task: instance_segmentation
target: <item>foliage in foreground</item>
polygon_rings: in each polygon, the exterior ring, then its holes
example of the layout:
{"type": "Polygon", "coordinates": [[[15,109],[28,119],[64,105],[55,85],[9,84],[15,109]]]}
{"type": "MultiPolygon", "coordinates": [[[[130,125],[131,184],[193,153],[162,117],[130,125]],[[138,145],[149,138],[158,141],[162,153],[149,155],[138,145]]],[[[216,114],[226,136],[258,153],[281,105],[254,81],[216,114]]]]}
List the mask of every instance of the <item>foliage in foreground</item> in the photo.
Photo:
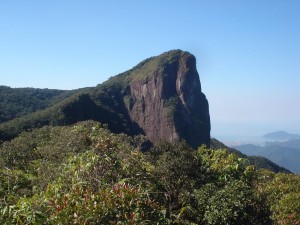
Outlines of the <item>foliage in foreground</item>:
{"type": "Polygon", "coordinates": [[[24,133],[10,142],[3,143],[0,147],[0,224],[275,224],[299,224],[300,177],[292,174],[276,174],[266,170],[258,171],[245,160],[225,150],[211,150],[203,147],[195,151],[184,143],[171,144],[163,141],[144,154],[140,150],[144,138],[140,137],[131,138],[125,135],[116,135],[109,132],[107,128],[95,122],[87,121],[72,126],[58,127],[47,127],[28,133],[24,133]]]}

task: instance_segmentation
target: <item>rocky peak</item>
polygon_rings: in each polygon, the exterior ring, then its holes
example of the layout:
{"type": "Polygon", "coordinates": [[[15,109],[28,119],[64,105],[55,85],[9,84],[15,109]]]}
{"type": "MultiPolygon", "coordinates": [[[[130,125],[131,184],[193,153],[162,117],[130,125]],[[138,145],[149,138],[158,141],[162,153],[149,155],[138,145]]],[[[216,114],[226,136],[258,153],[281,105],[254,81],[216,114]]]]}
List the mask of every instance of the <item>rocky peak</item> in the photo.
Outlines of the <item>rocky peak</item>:
{"type": "Polygon", "coordinates": [[[198,73],[196,67],[196,60],[194,56],[187,52],[179,50],[173,50],[145,60],[130,70],[111,78],[107,81],[94,88],[79,89],[69,96],[42,111],[38,112],[0,124],[0,140],[8,140],[16,136],[23,131],[50,124],[58,125],[71,124],[79,121],[92,119],[108,125],[111,130],[117,133],[124,132],[131,135],[140,134],[144,134],[154,143],[164,139],[170,141],[186,140],[191,146],[196,147],[202,144],[210,144],[210,122],[208,104],[205,96],[201,91],[201,87],[198,73]]]}
{"type": "Polygon", "coordinates": [[[210,139],[210,121],[208,103],[205,96],[201,91],[201,86],[198,73],[196,67],[196,60],[194,56],[187,52],[179,50],[174,50],[162,54],[147,61],[130,75],[130,93],[131,103],[127,107],[131,120],[135,122],[140,126],[151,141],[155,143],[163,139],[170,141],[186,140],[192,147],[197,147],[202,144],[209,145],[210,139]]]}

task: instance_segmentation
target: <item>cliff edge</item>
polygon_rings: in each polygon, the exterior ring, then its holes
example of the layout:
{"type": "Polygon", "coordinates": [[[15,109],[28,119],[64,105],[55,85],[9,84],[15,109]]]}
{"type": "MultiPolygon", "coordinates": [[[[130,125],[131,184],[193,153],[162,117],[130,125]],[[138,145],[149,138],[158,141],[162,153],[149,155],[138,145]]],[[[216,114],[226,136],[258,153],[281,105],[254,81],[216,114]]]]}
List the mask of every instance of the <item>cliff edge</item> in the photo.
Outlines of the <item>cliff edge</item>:
{"type": "Polygon", "coordinates": [[[130,104],[127,104],[127,109],[131,119],[137,123],[142,129],[147,137],[154,143],[163,139],[170,141],[186,140],[192,147],[197,147],[203,144],[209,145],[210,141],[210,120],[208,102],[201,90],[199,75],[196,68],[196,59],[192,54],[179,50],[173,50],[153,58],[148,61],[129,75],[130,97],[130,104]]]}

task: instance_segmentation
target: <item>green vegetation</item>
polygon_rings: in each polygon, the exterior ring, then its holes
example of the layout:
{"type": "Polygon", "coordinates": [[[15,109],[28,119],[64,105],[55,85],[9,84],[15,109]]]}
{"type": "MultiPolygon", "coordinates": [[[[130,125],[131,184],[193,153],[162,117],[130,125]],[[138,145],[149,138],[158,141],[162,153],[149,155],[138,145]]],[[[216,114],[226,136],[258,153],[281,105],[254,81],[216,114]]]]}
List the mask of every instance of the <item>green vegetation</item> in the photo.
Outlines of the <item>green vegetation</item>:
{"type": "Polygon", "coordinates": [[[155,76],[155,74],[159,74],[166,67],[173,64],[177,62],[180,57],[180,54],[189,54],[191,53],[183,52],[180,50],[173,50],[164,53],[156,57],[151,57],[144,60],[137,65],[131,69],[125,72],[112,77],[107,81],[100,85],[98,86],[104,86],[102,85],[111,86],[111,84],[118,84],[120,88],[121,87],[124,88],[132,81],[140,82],[142,83],[146,83],[147,79],[151,76],[155,76]]]}
{"type": "MultiPolygon", "coordinates": [[[[267,158],[275,163],[284,167],[288,169],[294,173],[300,174],[300,139],[291,139],[291,140],[279,142],[268,142],[263,146],[258,146],[251,144],[235,146],[238,150],[250,156],[258,156],[267,158]]],[[[297,134],[291,134],[290,137],[297,137],[297,134]]],[[[275,132],[275,136],[282,133],[275,132]]],[[[288,137],[288,133],[286,136],[288,137]]]]}
{"type": "Polygon", "coordinates": [[[70,124],[79,121],[84,120],[88,110],[92,108],[93,104],[90,99],[88,95],[84,94],[76,94],[58,103],[43,110],[39,110],[35,112],[28,115],[11,120],[0,125],[0,140],[9,140],[15,137],[23,131],[26,131],[46,125],[57,125],[70,124]]]}
{"type": "Polygon", "coordinates": [[[46,89],[24,88],[12,88],[4,86],[0,86],[0,123],[19,117],[32,113],[38,110],[44,109],[54,103],[68,96],[69,91],[55,90],[46,89]]]}
{"type": "Polygon", "coordinates": [[[116,86],[110,86],[104,85],[97,88],[89,88],[75,91],[74,94],[43,110],[39,110],[27,115],[0,124],[0,140],[5,141],[10,140],[24,131],[29,131],[47,125],[69,125],[81,121],[92,119],[109,125],[110,129],[115,132],[125,132],[129,134],[136,134],[135,127],[131,126],[131,122],[126,112],[126,110],[121,92],[116,86]]]}
{"type": "Polygon", "coordinates": [[[164,109],[166,113],[169,116],[167,117],[171,117],[177,114],[178,113],[177,110],[178,110],[179,98],[178,96],[172,96],[174,97],[170,97],[170,98],[165,100],[164,103],[164,109]]]}
{"type": "Polygon", "coordinates": [[[286,174],[280,173],[276,174],[272,172],[265,170],[261,170],[259,173],[258,191],[268,196],[268,204],[270,205],[270,209],[272,213],[272,217],[273,221],[276,221],[276,224],[299,224],[300,222],[300,176],[293,174],[286,174]]]}
{"type": "Polygon", "coordinates": [[[195,151],[184,143],[175,143],[161,142],[145,153],[140,152],[145,139],[141,137],[132,137],[122,134],[114,134],[97,122],[88,121],[66,126],[49,126],[23,133],[9,142],[5,142],[0,145],[0,224],[190,224],[298,224],[300,220],[299,215],[300,177],[292,174],[275,173],[265,170],[257,170],[247,160],[225,150],[213,150],[202,147],[195,151]]]}
{"type": "Polygon", "coordinates": [[[247,159],[252,165],[256,166],[256,168],[261,169],[267,169],[276,173],[281,173],[279,172],[286,173],[290,173],[290,171],[278,165],[271,161],[266,158],[257,156],[248,156],[233,148],[230,148],[225,145],[217,140],[213,138],[211,140],[211,146],[209,146],[213,149],[226,149],[231,153],[233,153],[237,155],[238,157],[247,159]]]}
{"type": "MultiPolygon", "coordinates": [[[[133,107],[135,99],[131,92],[130,84],[143,83],[151,76],[163,76],[163,83],[167,80],[166,73],[173,75],[179,61],[179,57],[187,53],[176,50],[145,60],[132,69],[110,79],[97,87],[70,91],[31,89],[12,89],[0,86],[0,224],[6,225],[53,224],[201,224],[299,224],[300,179],[298,175],[271,172],[259,168],[268,168],[277,172],[289,172],[262,158],[250,158],[233,149],[229,149],[221,143],[213,139],[210,148],[202,147],[194,149],[184,142],[175,143],[161,142],[153,146],[149,142],[142,134],[143,130],[131,120],[127,109],[133,107]]],[[[176,120],[181,115],[179,110],[180,99],[170,92],[163,97],[165,112],[176,120]]],[[[180,129],[183,138],[191,144],[190,138],[199,138],[182,123],[180,129]]],[[[201,128],[206,125],[192,115],[191,122],[201,128]]],[[[203,113],[200,104],[190,113],[197,115],[203,113]]]]}
{"type": "Polygon", "coordinates": [[[160,55],[159,57],[149,58],[152,60],[149,60],[149,59],[145,61],[132,71],[130,75],[130,79],[134,81],[146,82],[149,77],[154,75],[155,73],[158,74],[163,71],[163,69],[167,66],[177,62],[181,52],[180,50],[173,50],[160,55]]]}
{"type": "Polygon", "coordinates": [[[12,88],[4,86],[0,86],[0,141],[9,140],[15,137],[23,131],[26,131],[41,127],[45,125],[60,125],[69,123],[68,119],[71,116],[65,114],[65,108],[70,104],[77,101],[81,93],[85,93],[88,88],[80,89],[69,91],[45,89],[25,88],[12,88]]]}

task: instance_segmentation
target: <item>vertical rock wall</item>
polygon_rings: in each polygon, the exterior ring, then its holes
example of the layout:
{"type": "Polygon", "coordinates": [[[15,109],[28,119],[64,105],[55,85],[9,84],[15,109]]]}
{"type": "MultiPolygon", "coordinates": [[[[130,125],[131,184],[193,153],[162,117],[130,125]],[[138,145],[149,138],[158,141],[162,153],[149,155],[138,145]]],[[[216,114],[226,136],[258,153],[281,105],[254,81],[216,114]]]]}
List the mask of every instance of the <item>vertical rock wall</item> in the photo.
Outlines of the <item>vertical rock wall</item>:
{"type": "MultiPolygon", "coordinates": [[[[208,103],[205,96],[201,91],[201,86],[198,73],[196,67],[196,60],[194,56],[187,52],[176,50],[162,54],[156,58],[157,66],[152,70],[144,70],[148,72],[143,79],[132,79],[130,86],[131,95],[133,102],[132,106],[128,109],[130,117],[134,121],[140,126],[151,141],[155,143],[163,139],[170,141],[186,140],[191,146],[196,147],[202,144],[209,145],[210,139],[210,121],[208,103]]],[[[139,69],[143,71],[143,68],[139,69]]]]}

